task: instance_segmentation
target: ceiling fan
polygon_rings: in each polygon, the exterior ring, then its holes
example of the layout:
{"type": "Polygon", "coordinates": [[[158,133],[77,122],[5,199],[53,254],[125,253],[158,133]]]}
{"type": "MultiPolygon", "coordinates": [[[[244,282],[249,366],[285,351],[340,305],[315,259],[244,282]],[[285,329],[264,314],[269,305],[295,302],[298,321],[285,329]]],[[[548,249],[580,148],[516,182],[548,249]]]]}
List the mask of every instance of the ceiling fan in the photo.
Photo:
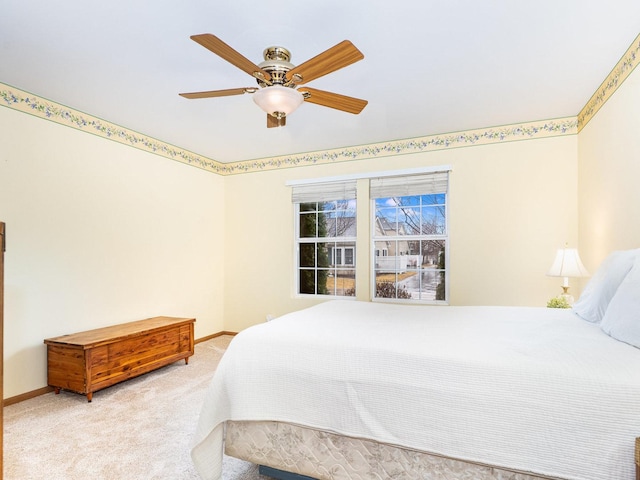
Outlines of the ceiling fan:
{"type": "Polygon", "coordinates": [[[312,88],[299,86],[363,59],[364,55],[348,40],[343,41],[298,66],[290,64],[291,54],[286,48],[275,46],[266,48],[263,53],[264,61],[256,65],[214,35],[208,33],[190,36],[190,38],[227,61],[255,78],[260,86],[178,94],[186,98],[194,99],[247,94],[253,94],[254,102],[267,113],[267,128],[280,127],[286,125],[286,116],[291,113],[304,101],[358,115],[369,102],[364,100],[312,88]]]}

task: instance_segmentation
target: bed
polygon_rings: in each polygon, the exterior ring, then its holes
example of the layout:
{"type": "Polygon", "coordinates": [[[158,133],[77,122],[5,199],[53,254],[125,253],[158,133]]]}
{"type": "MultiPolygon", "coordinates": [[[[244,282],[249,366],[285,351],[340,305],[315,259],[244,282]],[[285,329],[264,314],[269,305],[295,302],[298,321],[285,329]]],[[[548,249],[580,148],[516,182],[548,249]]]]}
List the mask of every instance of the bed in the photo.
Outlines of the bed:
{"type": "Polygon", "coordinates": [[[634,441],[640,434],[640,331],[640,261],[635,251],[625,254],[625,268],[611,268],[607,261],[591,280],[573,309],[526,307],[443,307],[332,300],[247,329],[234,338],[217,368],[206,396],[191,455],[202,479],[220,479],[223,452],[256,463],[315,478],[334,479],[395,478],[501,480],[634,480],[634,441]]]}

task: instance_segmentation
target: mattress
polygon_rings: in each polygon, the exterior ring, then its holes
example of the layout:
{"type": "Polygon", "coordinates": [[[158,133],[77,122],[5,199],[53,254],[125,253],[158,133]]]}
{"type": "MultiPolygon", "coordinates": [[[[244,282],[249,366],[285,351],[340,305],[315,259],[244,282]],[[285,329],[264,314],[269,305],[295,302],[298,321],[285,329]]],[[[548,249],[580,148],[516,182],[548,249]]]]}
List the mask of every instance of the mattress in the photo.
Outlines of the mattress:
{"type": "Polygon", "coordinates": [[[634,480],[634,440],[640,433],[640,350],[610,338],[597,326],[582,320],[569,310],[520,307],[434,307],[334,300],[247,329],[234,338],[218,366],[204,401],[191,455],[202,479],[219,479],[225,438],[225,421],[277,421],[436,455],[540,476],[574,480],[634,480]]]}
{"type": "Polygon", "coordinates": [[[448,458],[380,443],[370,440],[343,436],[295,425],[277,422],[241,422],[228,421],[226,427],[225,454],[261,465],[322,480],[386,480],[390,479],[419,480],[548,480],[553,477],[541,477],[448,458]]]}

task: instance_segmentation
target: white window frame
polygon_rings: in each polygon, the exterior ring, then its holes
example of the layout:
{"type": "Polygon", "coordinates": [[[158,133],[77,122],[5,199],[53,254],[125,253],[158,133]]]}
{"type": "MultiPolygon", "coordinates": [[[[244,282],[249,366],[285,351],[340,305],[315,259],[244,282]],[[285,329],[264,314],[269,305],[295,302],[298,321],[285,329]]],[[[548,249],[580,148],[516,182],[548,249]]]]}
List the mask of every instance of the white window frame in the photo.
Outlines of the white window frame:
{"type": "MultiPolygon", "coordinates": [[[[289,180],[285,182],[286,186],[294,188],[292,190],[308,187],[317,191],[322,191],[324,185],[346,182],[354,182],[358,180],[391,177],[401,177],[444,172],[448,175],[452,170],[451,165],[442,165],[438,166],[429,166],[386,171],[371,172],[341,175],[337,176],[289,180]]],[[[293,287],[295,296],[316,297],[329,297],[329,295],[307,294],[300,294],[299,275],[299,209],[294,200],[294,220],[295,230],[294,251],[294,283],[293,287]]],[[[447,180],[447,186],[445,212],[446,243],[445,252],[445,295],[446,301],[425,301],[430,303],[448,304],[450,297],[450,265],[449,254],[450,250],[449,229],[449,184],[447,180]]],[[[375,265],[376,255],[375,244],[371,239],[375,229],[375,204],[372,199],[371,217],[369,226],[372,233],[367,241],[371,241],[370,256],[370,264],[371,270],[370,279],[372,300],[377,301],[384,300],[388,301],[392,299],[375,299],[375,265]]],[[[333,298],[350,299],[355,297],[339,296],[333,298]]],[[[384,256],[388,255],[388,251],[379,252],[384,256]]],[[[358,237],[353,237],[350,241],[356,242],[358,237]]],[[[354,264],[356,261],[356,251],[354,251],[354,264]]],[[[366,234],[360,232],[361,236],[366,234]]],[[[414,300],[410,302],[418,302],[414,300]]]]}
{"type": "MultiPolygon", "coordinates": [[[[352,296],[317,293],[317,282],[316,286],[316,293],[301,293],[300,276],[302,270],[308,269],[317,272],[324,268],[314,267],[300,267],[301,244],[309,243],[316,244],[321,243],[334,244],[328,248],[333,250],[330,254],[330,260],[335,253],[335,249],[341,249],[342,262],[339,266],[331,263],[327,270],[333,270],[334,274],[339,270],[352,270],[355,280],[356,262],[356,251],[357,231],[355,236],[300,237],[300,205],[306,203],[319,203],[331,201],[356,201],[356,185],[355,181],[324,184],[315,183],[295,186],[292,197],[294,206],[294,236],[295,257],[294,264],[294,289],[295,296],[305,297],[324,298],[355,299],[355,294],[352,296]],[[344,264],[344,248],[353,248],[353,264],[344,264]],[[342,244],[352,242],[352,246],[342,244]]],[[[354,222],[357,214],[357,202],[354,212],[354,222]]]]}
{"type": "Polygon", "coordinates": [[[375,302],[391,302],[417,304],[449,305],[449,288],[450,284],[449,277],[450,270],[449,255],[450,250],[449,229],[449,169],[444,170],[433,174],[446,173],[446,185],[445,190],[439,192],[426,190],[422,193],[416,193],[421,191],[419,186],[415,190],[410,184],[413,179],[419,183],[419,179],[407,177],[409,176],[400,175],[393,179],[389,179],[389,183],[406,183],[397,189],[390,189],[398,195],[376,196],[374,189],[371,190],[370,201],[370,225],[372,225],[370,238],[371,246],[370,284],[371,300],[375,302]],[[377,289],[376,274],[376,261],[384,249],[376,248],[376,242],[389,241],[393,242],[401,241],[443,240],[445,245],[444,251],[445,259],[444,277],[445,287],[445,300],[385,298],[376,296],[377,289]],[[444,222],[445,233],[433,235],[385,235],[376,235],[376,200],[380,198],[427,195],[433,193],[441,193],[445,195],[444,210],[444,222]]]}

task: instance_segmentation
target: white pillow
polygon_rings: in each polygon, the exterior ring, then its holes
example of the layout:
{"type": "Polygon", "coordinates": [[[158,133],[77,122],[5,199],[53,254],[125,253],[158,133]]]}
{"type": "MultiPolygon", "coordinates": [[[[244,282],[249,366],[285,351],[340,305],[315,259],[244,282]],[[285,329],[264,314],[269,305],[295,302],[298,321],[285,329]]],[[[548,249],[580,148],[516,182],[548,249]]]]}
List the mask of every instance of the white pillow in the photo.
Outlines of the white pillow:
{"type": "Polygon", "coordinates": [[[613,252],[607,257],[587,284],[583,292],[573,306],[573,311],[585,320],[595,323],[599,323],[602,319],[609,303],[627,274],[631,269],[638,254],[640,249],[617,251],[613,252]]]}
{"type": "Polygon", "coordinates": [[[602,320],[601,329],[612,337],[616,339],[634,346],[640,348],[640,257],[639,255],[632,268],[620,285],[617,291],[611,300],[602,320]]]}

